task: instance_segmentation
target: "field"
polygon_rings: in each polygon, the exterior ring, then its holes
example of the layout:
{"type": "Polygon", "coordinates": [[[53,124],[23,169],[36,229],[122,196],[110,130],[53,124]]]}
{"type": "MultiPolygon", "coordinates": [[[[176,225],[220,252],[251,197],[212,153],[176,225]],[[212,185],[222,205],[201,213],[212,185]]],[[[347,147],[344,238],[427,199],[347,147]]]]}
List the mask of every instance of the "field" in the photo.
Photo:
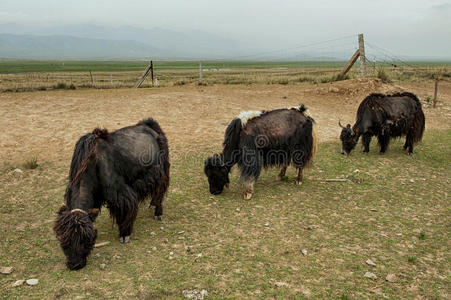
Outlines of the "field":
{"type": "MultiPolygon", "coordinates": [[[[0,266],[15,268],[10,275],[0,274],[0,298],[56,298],[60,299],[109,298],[183,298],[188,292],[206,290],[210,298],[337,298],[341,299],[392,298],[446,299],[450,297],[451,257],[451,208],[450,204],[451,84],[445,75],[440,82],[437,107],[433,108],[429,101],[433,93],[433,81],[427,75],[438,71],[447,74],[447,67],[431,66],[429,71],[398,80],[390,68],[385,69],[395,84],[385,83],[378,79],[355,79],[322,83],[320,78],[333,75],[323,71],[337,66],[261,67],[230,68],[229,72],[246,81],[227,85],[224,76],[205,75],[206,85],[198,85],[194,79],[197,74],[194,70],[170,68],[160,71],[168,76],[159,87],[142,88],[53,90],[0,93],[0,163],[0,266]],[[171,153],[171,182],[165,203],[163,222],[154,221],[146,203],[141,207],[130,244],[120,245],[117,232],[105,208],[95,224],[99,234],[97,242],[110,241],[108,245],[94,249],[85,268],[75,272],[66,270],[63,254],[51,229],[56,210],[62,204],[70,160],[75,142],[83,134],[98,126],[115,129],[132,124],[149,115],[157,119],[167,134],[171,153]],[[270,169],[263,173],[256,185],[256,194],[251,201],[243,201],[237,170],[232,173],[230,188],[220,195],[212,197],[202,170],[204,157],[220,151],[225,125],[242,110],[293,106],[304,102],[317,122],[319,148],[313,167],[307,172],[302,187],[294,185],[295,171],[288,168],[286,181],[275,181],[278,170],[270,169]],[[352,124],[358,104],[369,92],[396,92],[404,89],[416,93],[422,101],[426,117],[426,130],[423,141],[415,148],[413,157],[408,157],[402,149],[403,140],[394,141],[385,155],[379,156],[376,143],[372,141],[370,154],[363,156],[359,148],[348,157],[340,155],[338,119],[352,124]],[[282,78],[310,76],[316,80],[268,83],[278,77],[282,78]],[[39,285],[12,287],[15,280],[39,278],[39,285]],[[182,84],[169,77],[179,72],[194,78],[182,84]],[[327,182],[331,178],[349,179],[347,182],[327,182]],[[376,278],[365,278],[366,271],[375,274],[376,278]],[[322,74],[304,75],[305,69],[322,74]]],[[[1,85],[11,76],[30,76],[35,73],[3,74],[1,85]]],[[[79,74],[73,70],[67,70],[69,74],[79,74]]],[[[356,77],[357,69],[350,76],[356,77]]]]}

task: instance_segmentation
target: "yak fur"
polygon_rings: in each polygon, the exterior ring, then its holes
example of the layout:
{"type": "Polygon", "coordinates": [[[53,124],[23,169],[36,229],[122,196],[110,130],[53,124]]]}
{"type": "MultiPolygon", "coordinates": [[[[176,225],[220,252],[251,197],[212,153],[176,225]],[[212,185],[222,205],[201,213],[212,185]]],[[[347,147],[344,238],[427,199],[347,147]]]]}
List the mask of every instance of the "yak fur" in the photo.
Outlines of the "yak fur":
{"type": "Polygon", "coordinates": [[[167,140],[164,133],[156,121],[150,118],[140,122],[136,125],[123,128],[111,133],[104,129],[96,129],[92,132],[81,137],[76,144],[70,168],[68,185],[66,189],[65,198],[66,204],[59,209],[54,226],[54,230],[66,257],[66,264],[68,268],[73,270],[83,268],[86,264],[86,259],[95,244],[97,232],[93,224],[103,204],[109,209],[110,215],[117,223],[121,242],[128,242],[138,210],[138,206],[146,197],[151,196],[151,205],[155,207],[155,218],[160,220],[163,213],[162,203],[169,184],[169,157],[167,140]]]}

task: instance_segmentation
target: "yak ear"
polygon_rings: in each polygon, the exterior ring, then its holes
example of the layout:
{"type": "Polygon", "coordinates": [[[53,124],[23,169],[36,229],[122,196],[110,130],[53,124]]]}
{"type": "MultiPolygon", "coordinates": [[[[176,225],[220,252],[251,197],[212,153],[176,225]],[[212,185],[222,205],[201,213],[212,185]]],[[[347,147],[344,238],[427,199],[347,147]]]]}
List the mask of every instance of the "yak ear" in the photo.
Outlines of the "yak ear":
{"type": "Polygon", "coordinates": [[[97,217],[99,214],[100,210],[97,208],[92,208],[94,209],[89,209],[88,211],[88,215],[92,222],[94,222],[97,217]]]}
{"type": "Polygon", "coordinates": [[[59,209],[57,214],[60,215],[62,215],[64,212],[68,211],[68,207],[66,205],[62,205],[59,209]]]}

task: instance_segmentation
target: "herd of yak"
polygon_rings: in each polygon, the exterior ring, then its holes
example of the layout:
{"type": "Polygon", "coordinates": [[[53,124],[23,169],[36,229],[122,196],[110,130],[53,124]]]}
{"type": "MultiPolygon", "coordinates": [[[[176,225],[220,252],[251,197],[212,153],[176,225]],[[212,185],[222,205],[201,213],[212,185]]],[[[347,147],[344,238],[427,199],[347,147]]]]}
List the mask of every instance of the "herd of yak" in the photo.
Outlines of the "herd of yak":
{"type": "MultiPolygon", "coordinates": [[[[152,198],[149,206],[155,206],[155,219],[161,220],[163,209],[162,203],[169,184],[170,170],[168,143],[163,131],[154,119],[146,119],[133,126],[125,127],[113,132],[102,129],[96,129],[80,138],[76,144],[70,168],[68,184],[65,195],[66,204],[60,208],[54,226],[54,230],[66,257],[66,265],[70,270],[82,269],[86,264],[87,258],[95,244],[97,232],[93,224],[103,205],[108,207],[111,217],[117,222],[121,244],[129,242],[140,203],[148,197],[152,198]]],[[[229,124],[225,132],[222,153],[213,155],[205,160],[204,171],[212,194],[220,194],[229,183],[229,173],[234,165],[238,165],[244,185],[244,199],[250,199],[254,192],[254,184],[258,178],[262,169],[268,167],[280,167],[279,179],[284,178],[287,167],[291,164],[298,169],[297,184],[302,184],[303,169],[311,164],[316,150],[317,140],[314,131],[314,120],[308,113],[307,109],[302,105],[297,107],[263,111],[243,112],[229,124]]],[[[419,100],[414,94],[405,92],[391,95],[371,94],[362,101],[358,109],[355,124],[343,126],[340,137],[342,144],[342,154],[351,154],[361,135],[364,153],[368,153],[372,136],[377,137],[381,154],[386,151],[392,137],[407,136],[404,147],[411,156],[415,142],[421,141],[425,125],[425,117],[419,100]]]]}

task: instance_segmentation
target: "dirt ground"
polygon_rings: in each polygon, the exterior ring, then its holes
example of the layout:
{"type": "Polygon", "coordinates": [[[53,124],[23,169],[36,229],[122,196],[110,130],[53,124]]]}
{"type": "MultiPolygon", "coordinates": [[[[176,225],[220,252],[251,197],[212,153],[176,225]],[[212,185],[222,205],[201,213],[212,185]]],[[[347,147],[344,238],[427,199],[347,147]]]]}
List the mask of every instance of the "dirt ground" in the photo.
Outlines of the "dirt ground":
{"type": "MultiPolygon", "coordinates": [[[[112,130],[133,124],[146,117],[153,117],[158,121],[167,134],[173,155],[216,145],[219,150],[225,127],[241,110],[266,110],[282,107],[287,107],[304,103],[310,110],[317,123],[317,130],[320,142],[335,139],[339,136],[338,120],[352,124],[359,103],[369,92],[395,92],[403,89],[416,93],[423,100],[432,93],[432,84],[407,84],[402,87],[383,83],[376,79],[354,79],[327,84],[277,85],[237,85],[189,86],[145,89],[80,90],[70,91],[50,91],[23,93],[8,93],[0,94],[0,129],[0,161],[22,162],[32,156],[37,156],[39,161],[56,161],[70,157],[75,143],[80,136],[99,126],[112,130]]],[[[450,129],[451,109],[451,84],[440,86],[439,98],[441,101],[436,110],[424,103],[427,122],[427,128],[450,129]]]]}

